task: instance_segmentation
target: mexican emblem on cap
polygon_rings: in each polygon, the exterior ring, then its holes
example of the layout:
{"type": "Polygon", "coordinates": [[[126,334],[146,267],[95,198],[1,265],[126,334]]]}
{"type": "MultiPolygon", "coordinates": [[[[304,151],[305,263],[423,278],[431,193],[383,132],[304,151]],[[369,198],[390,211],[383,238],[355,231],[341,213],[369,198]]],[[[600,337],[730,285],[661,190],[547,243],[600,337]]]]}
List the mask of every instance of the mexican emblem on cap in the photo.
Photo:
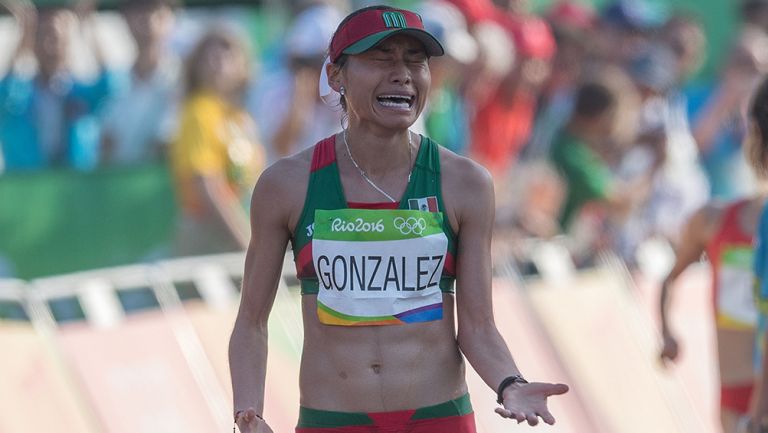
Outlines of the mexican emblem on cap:
{"type": "Polygon", "coordinates": [[[387,28],[408,28],[407,22],[405,16],[401,12],[393,11],[389,11],[382,14],[382,17],[387,28]]]}

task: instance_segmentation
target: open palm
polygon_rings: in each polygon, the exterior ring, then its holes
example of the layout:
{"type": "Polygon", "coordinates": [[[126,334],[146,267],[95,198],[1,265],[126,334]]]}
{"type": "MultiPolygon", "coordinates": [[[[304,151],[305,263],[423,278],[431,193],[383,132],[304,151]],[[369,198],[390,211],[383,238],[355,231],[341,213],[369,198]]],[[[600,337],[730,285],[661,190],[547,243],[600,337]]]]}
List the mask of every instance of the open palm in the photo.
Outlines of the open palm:
{"type": "Polygon", "coordinates": [[[505,389],[503,395],[503,406],[494,411],[503,417],[515,419],[520,423],[526,420],[530,426],[538,425],[539,417],[546,423],[551,425],[555,423],[555,419],[549,411],[547,407],[547,398],[551,396],[564,394],[569,390],[568,386],[564,384],[556,384],[533,382],[535,383],[522,384],[510,386],[505,389]]]}

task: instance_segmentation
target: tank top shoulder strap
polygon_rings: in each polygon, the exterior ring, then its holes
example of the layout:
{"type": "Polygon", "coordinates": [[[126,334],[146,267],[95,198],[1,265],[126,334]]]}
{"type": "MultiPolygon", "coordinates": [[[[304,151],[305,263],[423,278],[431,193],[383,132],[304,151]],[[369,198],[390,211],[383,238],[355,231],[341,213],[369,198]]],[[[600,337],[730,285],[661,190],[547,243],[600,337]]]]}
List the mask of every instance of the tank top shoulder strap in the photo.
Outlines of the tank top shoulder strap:
{"type": "Polygon", "coordinates": [[[314,148],[310,172],[313,173],[336,162],[335,141],[335,136],[331,136],[317,143],[314,148]]]}
{"type": "Polygon", "coordinates": [[[336,162],[335,137],[331,136],[317,143],[314,148],[309,177],[307,191],[302,212],[294,232],[294,248],[301,248],[311,240],[311,231],[307,229],[313,222],[315,209],[336,209],[345,208],[346,204],[336,162]]]}
{"type": "Polygon", "coordinates": [[[417,199],[431,197],[435,197],[439,210],[444,210],[441,191],[440,178],[439,149],[437,144],[427,137],[422,137],[419,148],[411,175],[411,179],[406,191],[401,200],[401,208],[409,209],[409,199],[417,199]]]}
{"type": "MultiPolygon", "coordinates": [[[[422,136],[421,143],[414,165],[412,176],[408,188],[401,201],[401,209],[409,209],[412,199],[425,199],[434,198],[437,205],[437,211],[445,212],[445,206],[442,193],[440,162],[440,150],[438,144],[426,136],[422,136]]],[[[455,246],[456,236],[448,221],[447,216],[444,220],[444,231],[449,239],[449,250],[454,252],[455,246]]]]}
{"type": "Polygon", "coordinates": [[[440,166],[439,145],[428,137],[423,137],[422,140],[423,146],[420,147],[420,151],[415,162],[416,166],[421,169],[434,174],[440,174],[440,166]]]}

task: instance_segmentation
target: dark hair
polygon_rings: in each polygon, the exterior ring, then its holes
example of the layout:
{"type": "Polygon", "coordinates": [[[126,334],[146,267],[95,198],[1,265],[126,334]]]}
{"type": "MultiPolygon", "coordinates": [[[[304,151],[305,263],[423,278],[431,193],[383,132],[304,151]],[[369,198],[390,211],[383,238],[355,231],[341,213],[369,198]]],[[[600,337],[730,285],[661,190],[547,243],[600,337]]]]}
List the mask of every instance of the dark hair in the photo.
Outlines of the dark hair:
{"type": "Polygon", "coordinates": [[[768,1],[764,0],[746,0],[741,7],[741,14],[744,19],[748,21],[752,17],[757,14],[764,13],[768,12],[768,1]]]}
{"type": "Polygon", "coordinates": [[[588,119],[596,118],[614,108],[617,103],[617,97],[609,86],[596,82],[586,82],[579,87],[575,100],[574,109],[574,116],[588,119]]]}
{"type": "MultiPolygon", "coordinates": [[[[372,10],[395,10],[396,8],[386,5],[373,5],[353,11],[342,20],[334,32],[334,37],[351,19],[360,14],[372,10]]],[[[348,55],[343,54],[333,63],[340,68],[344,67],[348,59],[348,55]]],[[[342,94],[339,101],[343,111],[346,113],[347,107],[345,98],[342,94]]],[[[330,46],[329,48],[329,54],[330,52],[330,46]]]]}
{"type": "Polygon", "coordinates": [[[757,129],[759,137],[750,137],[750,139],[754,138],[756,142],[750,143],[748,147],[749,151],[749,159],[757,173],[762,176],[768,176],[768,164],[766,160],[768,159],[768,77],[764,77],[753,96],[748,114],[749,119],[757,129]]]}

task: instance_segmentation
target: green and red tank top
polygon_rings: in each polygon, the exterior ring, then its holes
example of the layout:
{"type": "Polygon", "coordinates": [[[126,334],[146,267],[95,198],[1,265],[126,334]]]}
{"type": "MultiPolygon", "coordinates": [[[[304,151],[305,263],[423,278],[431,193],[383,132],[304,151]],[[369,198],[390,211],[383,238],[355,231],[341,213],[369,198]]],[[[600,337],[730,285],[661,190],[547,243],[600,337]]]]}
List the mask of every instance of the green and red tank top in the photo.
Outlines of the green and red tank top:
{"type": "MultiPolygon", "coordinates": [[[[295,263],[302,294],[319,294],[319,282],[313,259],[312,244],[316,211],[323,210],[356,209],[381,210],[426,210],[430,212],[445,212],[441,188],[439,152],[439,145],[426,137],[422,137],[408,186],[400,201],[395,203],[361,203],[347,202],[343,189],[338,169],[335,146],[335,135],[321,141],[315,145],[311,166],[307,193],[303,209],[291,240],[295,263]]],[[[439,282],[440,290],[444,293],[453,293],[456,271],[455,259],[457,248],[457,239],[447,218],[442,218],[442,230],[448,240],[447,252],[439,282]]]]}
{"type": "Polygon", "coordinates": [[[728,205],[724,211],[719,229],[706,247],[707,255],[711,264],[712,278],[712,292],[715,317],[718,327],[737,330],[746,330],[753,329],[757,322],[757,309],[754,302],[752,265],[754,253],[753,248],[753,236],[747,233],[742,229],[739,219],[740,212],[748,204],[750,200],[740,200],[728,205]]]}

